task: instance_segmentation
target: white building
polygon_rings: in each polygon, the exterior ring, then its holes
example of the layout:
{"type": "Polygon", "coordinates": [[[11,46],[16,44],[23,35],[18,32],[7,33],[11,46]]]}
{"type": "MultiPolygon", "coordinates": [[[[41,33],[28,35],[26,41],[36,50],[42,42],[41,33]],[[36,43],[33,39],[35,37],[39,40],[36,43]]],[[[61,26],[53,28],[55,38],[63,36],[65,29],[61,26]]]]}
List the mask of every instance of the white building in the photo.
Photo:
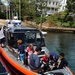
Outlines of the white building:
{"type": "Polygon", "coordinates": [[[66,4],[67,0],[60,0],[60,7],[58,11],[58,12],[63,11],[67,8],[64,6],[68,5],[66,4]]]}
{"type": "MultiPolygon", "coordinates": [[[[41,12],[42,11],[43,14],[46,14],[49,15],[49,14],[55,14],[55,13],[58,13],[65,10],[66,2],[67,0],[35,0],[35,2],[37,4],[38,7],[37,7],[37,10],[41,12]],[[40,3],[42,3],[42,6],[44,6],[44,8],[42,8],[42,10],[41,9],[39,9],[40,3]],[[46,8],[45,8],[46,7],[46,8]]],[[[31,0],[30,0],[31,1],[31,0]]]]}
{"type": "Polygon", "coordinates": [[[65,10],[66,2],[66,0],[47,0],[47,13],[46,11],[47,15],[50,14],[59,13],[57,12],[64,11],[65,10]]]}

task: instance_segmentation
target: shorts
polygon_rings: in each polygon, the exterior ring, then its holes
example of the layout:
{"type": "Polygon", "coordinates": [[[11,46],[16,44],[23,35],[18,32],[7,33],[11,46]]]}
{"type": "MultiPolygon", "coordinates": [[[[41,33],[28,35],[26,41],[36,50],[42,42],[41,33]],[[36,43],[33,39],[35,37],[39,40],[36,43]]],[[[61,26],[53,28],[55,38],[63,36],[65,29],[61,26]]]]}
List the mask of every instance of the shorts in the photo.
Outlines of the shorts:
{"type": "Polygon", "coordinates": [[[24,54],[20,54],[20,59],[21,61],[24,60],[24,54]]]}
{"type": "Polygon", "coordinates": [[[33,69],[30,67],[30,70],[34,72],[38,72],[41,71],[41,68],[33,69]]]}
{"type": "Polygon", "coordinates": [[[1,39],[0,40],[0,44],[4,43],[5,41],[5,37],[1,39]]]}

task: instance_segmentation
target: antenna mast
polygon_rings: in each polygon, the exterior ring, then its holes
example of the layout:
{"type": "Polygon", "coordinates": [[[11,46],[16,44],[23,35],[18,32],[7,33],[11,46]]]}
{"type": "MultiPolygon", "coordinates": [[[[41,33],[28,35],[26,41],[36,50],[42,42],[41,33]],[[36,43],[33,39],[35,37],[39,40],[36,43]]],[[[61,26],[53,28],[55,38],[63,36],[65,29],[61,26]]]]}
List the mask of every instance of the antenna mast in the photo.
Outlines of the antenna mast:
{"type": "Polygon", "coordinates": [[[21,21],[21,4],[20,0],[19,1],[19,18],[21,21]]]}

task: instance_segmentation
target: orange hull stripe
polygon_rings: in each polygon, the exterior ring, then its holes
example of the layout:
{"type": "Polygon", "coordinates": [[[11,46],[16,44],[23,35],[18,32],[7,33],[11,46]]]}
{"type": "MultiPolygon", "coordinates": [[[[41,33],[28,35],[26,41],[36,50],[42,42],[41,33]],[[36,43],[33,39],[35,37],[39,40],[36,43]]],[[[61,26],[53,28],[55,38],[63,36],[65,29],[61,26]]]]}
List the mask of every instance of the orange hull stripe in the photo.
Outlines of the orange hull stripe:
{"type": "Polygon", "coordinates": [[[13,66],[21,72],[27,75],[38,75],[36,73],[32,72],[25,68],[21,66],[8,56],[2,48],[0,46],[0,52],[7,61],[13,66]]]}

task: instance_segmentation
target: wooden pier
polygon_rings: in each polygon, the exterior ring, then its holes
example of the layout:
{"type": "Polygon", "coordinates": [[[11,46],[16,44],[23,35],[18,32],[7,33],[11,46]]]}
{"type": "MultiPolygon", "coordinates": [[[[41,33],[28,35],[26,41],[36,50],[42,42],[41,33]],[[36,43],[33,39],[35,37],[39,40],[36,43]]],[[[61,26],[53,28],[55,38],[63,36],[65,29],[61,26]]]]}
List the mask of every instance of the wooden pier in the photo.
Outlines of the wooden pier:
{"type": "Polygon", "coordinates": [[[42,29],[43,30],[56,32],[70,32],[75,33],[75,28],[70,28],[58,27],[49,27],[43,26],[42,29]]]}

